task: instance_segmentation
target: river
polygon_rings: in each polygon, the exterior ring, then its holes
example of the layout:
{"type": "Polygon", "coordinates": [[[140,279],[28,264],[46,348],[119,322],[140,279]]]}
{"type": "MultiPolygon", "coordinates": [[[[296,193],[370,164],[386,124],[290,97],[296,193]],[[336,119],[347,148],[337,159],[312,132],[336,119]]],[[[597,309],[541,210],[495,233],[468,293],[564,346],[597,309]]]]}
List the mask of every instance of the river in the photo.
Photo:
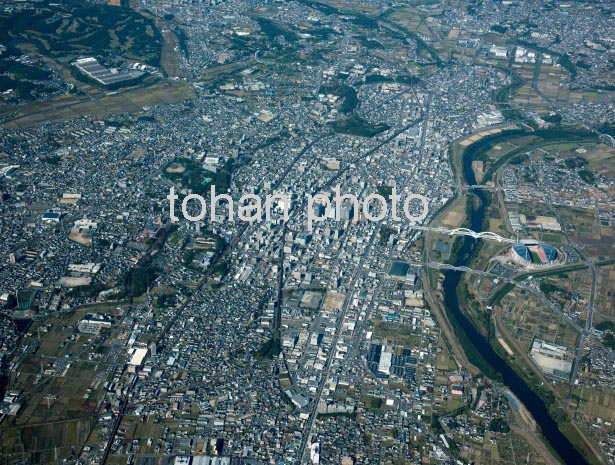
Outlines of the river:
{"type": "MultiPolygon", "coordinates": [[[[443,281],[444,303],[467,336],[471,343],[493,369],[501,374],[503,381],[532,414],[549,444],[557,453],[564,463],[571,465],[582,465],[588,463],[567,438],[559,430],[556,422],[550,417],[543,401],[529,387],[525,382],[495,351],[486,339],[460,310],[456,291],[462,277],[462,272],[453,270],[447,270],[443,281]]],[[[487,199],[481,190],[472,191],[480,201],[480,206],[474,210],[471,219],[471,229],[475,231],[481,231],[485,214],[487,199]]],[[[478,241],[470,237],[464,236],[462,246],[456,256],[455,266],[467,266],[478,241]]],[[[477,184],[471,167],[472,161],[472,155],[464,155],[463,164],[463,174],[467,184],[472,185],[477,184]]]]}

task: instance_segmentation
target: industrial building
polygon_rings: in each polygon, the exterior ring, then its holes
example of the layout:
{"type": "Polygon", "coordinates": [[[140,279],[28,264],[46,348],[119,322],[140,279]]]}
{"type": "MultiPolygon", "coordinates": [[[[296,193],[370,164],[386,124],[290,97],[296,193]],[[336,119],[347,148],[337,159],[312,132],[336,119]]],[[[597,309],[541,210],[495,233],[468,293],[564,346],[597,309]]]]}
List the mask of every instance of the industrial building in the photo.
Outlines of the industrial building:
{"type": "Polygon", "coordinates": [[[128,372],[135,373],[137,369],[142,367],[145,359],[148,354],[148,348],[144,347],[137,347],[129,349],[128,353],[130,357],[128,364],[128,372]]]}
{"type": "Polygon", "coordinates": [[[107,329],[111,327],[113,323],[113,320],[111,316],[104,314],[88,314],[78,322],[78,329],[81,333],[92,334],[98,335],[103,329],[107,329]]]}
{"type": "Polygon", "coordinates": [[[105,86],[116,84],[136,79],[144,75],[145,73],[141,71],[130,70],[114,68],[107,68],[100,64],[96,58],[90,57],[74,60],[73,64],[81,73],[105,86]]]}
{"type": "Polygon", "coordinates": [[[545,374],[565,379],[569,379],[572,368],[572,364],[571,360],[573,356],[568,347],[554,344],[539,339],[535,339],[532,344],[530,354],[532,358],[538,366],[545,374]]]}

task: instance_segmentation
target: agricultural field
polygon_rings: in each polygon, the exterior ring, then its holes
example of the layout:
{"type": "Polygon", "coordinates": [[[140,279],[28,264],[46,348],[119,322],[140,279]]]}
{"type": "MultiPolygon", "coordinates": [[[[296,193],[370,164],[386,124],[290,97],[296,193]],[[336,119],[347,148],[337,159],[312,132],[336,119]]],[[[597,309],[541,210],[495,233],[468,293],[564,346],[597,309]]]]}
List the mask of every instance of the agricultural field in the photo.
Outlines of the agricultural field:
{"type": "MultiPolygon", "coordinates": [[[[453,147],[456,170],[460,173],[461,167],[461,152],[471,145],[473,160],[483,162],[482,170],[486,173],[500,167],[506,161],[513,163],[518,163],[522,162],[521,156],[526,152],[538,147],[542,150],[549,150],[553,147],[562,146],[562,140],[566,140],[566,147],[575,140],[586,141],[589,136],[584,132],[567,132],[555,130],[538,130],[530,134],[515,130],[502,131],[502,129],[496,128],[481,132],[460,141],[453,147]]],[[[593,142],[583,143],[583,146],[593,145],[593,142]]]]}
{"type": "Polygon", "coordinates": [[[504,463],[518,463],[519,458],[523,457],[523,463],[535,465],[541,465],[549,463],[531,447],[525,435],[521,430],[504,433],[488,433],[482,441],[476,441],[465,439],[459,445],[461,458],[468,463],[478,463],[488,465],[498,465],[504,463]]]}
{"type": "MultiPolygon", "coordinates": [[[[585,422],[593,422],[599,418],[604,422],[615,423],[615,391],[611,388],[603,386],[599,387],[595,387],[584,385],[574,387],[573,396],[578,397],[579,403],[576,414],[581,416],[585,422]]],[[[605,430],[613,432],[615,429],[612,425],[604,425],[605,430]]]]}
{"type": "Polygon", "coordinates": [[[533,339],[535,338],[563,346],[572,347],[576,346],[578,333],[560,317],[527,291],[520,289],[513,289],[501,300],[501,310],[497,309],[501,314],[505,329],[510,337],[505,337],[506,340],[514,340],[521,350],[525,353],[529,352],[533,339]]]}
{"type": "Polygon", "coordinates": [[[598,324],[604,321],[615,321],[615,265],[609,265],[607,266],[600,266],[596,267],[597,277],[596,295],[594,305],[595,309],[593,318],[594,324],[598,324]]]}
{"type": "Polygon", "coordinates": [[[20,128],[33,126],[51,122],[55,122],[87,116],[103,118],[111,114],[118,114],[126,112],[141,112],[144,106],[175,103],[194,98],[194,92],[190,85],[182,82],[170,82],[166,81],[140,88],[115,92],[105,92],[100,98],[93,100],[85,96],[77,96],[68,94],[42,102],[35,102],[17,107],[0,109],[0,119],[6,119],[2,127],[9,128],[20,128]]]}
{"type": "Polygon", "coordinates": [[[0,432],[0,447],[3,451],[3,463],[14,463],[10,460],[22,460],[26,457],[31,457],[31,463],[58,463],[60,459],[70,457],[74,452],[78,452],[82,444],[88,439],[92,426],[92,417],[85,416],[84,418],[54,422],[48,422],[18,427],[1,427],[0,432]]]}
{"type": "Polygon", "coordinates": [[[575,386],[572,396],[576,401],[576,409],[574,413],[578,425],[591,440],[599,443],[608,433],[612,434],[615,430],[615,392],[612,388],[604,386],[597,387],[583,384],[575,386]]]}
{"type": "Polygon", "coordinates": [[[185,43],[180,41],[178,35],[185,34],[181,28],[178,28],[173,18],[163,17],[163,18],[156,16],[148,10],[139,9],[138,5],[134,5],[138,12],[147,19],[152,20],[160,31],[163,39],[160,60],[160,65],[165,71],[168,77],[185,77],[185,72],[180,68],[179,59],[180,52],[182,52],[180,45],[185,47],[185,43]]]}
{"type": "MultiPolygon", "coordinates": [[[[440,39],[439,35],[433,32],[434,27],[432,14],[437,10],[433,10],[424,15],[420,10],[413,6],[405,6],[393,8],[384,15],[384,19],[390,24],[394,25],[402,29],[405,34],[409,35],[415,40],[417,45],[416,50],[417,55],[423,59],[432,62],[439,62],[439,54],[446,52],[448,45],[440,39]]],[[[439,29],[439,26],[434,28],[439,29]]]]}
{"type": "Polygon", "coordinates": [[[128,332],[121,330],[122,318],[127,307],[118,303],[88,304],[43,320],[35,321],[24,336],[19,362],[11,372],[8,381],[8,389],[23,392],[24,402],[18,417],[8,417],[0,428],[0,447],[7,447],[3,458],[8,460],[12,457],[29,457],[31,463],[55,463],[64,458],[69,458],[80,452],[81,445],[91,440],[91,435],[106,387],[105,383],[110,382],[124,365],[126,358],[125,344],[128,332]],[[78,332],[77,323],[88,313],[103,313],[113,315],[115,322],[114,326],[100,336],[78,332]]]}
{"type": "MultiPolygon", "coordinates": [[[[587,167],[591,172],[602,174],[608,177],[615,178],[615,148],[602,144],[598,145],[594,145],[590,147],[586,147],[587,151],[582,154],[582,158],[588,162],[587,167]]],[[[578,156],[578,154],[571,151],[574,149],[569,149],[571,152],[560,154],[565,157],[570,156],[578,156]]]]}
{"type": "Polygon", "coordinates": [[[604,260],[612,258],[613,245],[615,242],[615,227],[611,226],[606,227],[602,226],[597,211],[585,209],[557,206],[552,207],[559,217],[563,229],[567,231],[574,243],[583,247],[584,252],[590,259],[597,260],[604,260]]]}
{"type": "Polygon", "coordinates": [[[569,79],[569,74],[565,67],[542,64],[538,67],[536,63],[513,63],[512,68],[517,75],[523,79],[523,84],[512,93],[512,102],[521,108],[547,115],[545,108],[557,103],[562,104],[578,103],[584,101],[602,98],[597,92],[589,89],[579,90],[570,90],[565,84],[569,79]]]}
{"type": "Polygon", "coordinates": [[[539,285],[540,290],[551,300],[559,304],[567,313],[576,314],[582,319],[585,317],[586,307],[588,304],[591,287],[591,275],[586,269],[578,271],[569,271],[543,277],[539,285]]]}

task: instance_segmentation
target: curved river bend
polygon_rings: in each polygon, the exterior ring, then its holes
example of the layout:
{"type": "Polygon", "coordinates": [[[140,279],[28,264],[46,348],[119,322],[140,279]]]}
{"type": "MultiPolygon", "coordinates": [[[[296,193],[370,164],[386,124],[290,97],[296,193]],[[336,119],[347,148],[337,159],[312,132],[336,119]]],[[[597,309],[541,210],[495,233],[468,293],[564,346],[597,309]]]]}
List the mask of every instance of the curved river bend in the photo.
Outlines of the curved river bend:
{"type": "MultiPolygon", "coordinates": [[[[445,273],[443,283],[444,303],[467,336],[471,343],[493,369],[501,374],[503,381],[525,406],[535,419],[548,443],[557,453],[564,463],[571,465],[583,465],[588,463],[567,438],[559,430],[557,424],[549,415],[546,407],[542,400],[533,392],[525,382],[495,351],[483,335],[479,333],[470,320],[460,310],[457,294],[457,289],[462,276],[462,272],[448,269],[445,273]]],[[[477,244],[477,240],[464,235],[462,246],[457,254],[454,266],[467,266],[471,260],[472,254],[477,244]]],[[[473,213],[471,219],[471,229],[475,231],[481,231],[486,210],[487,200],[483,192],[479,189],[472,192],[480,201],[480,205],[473,213]]],[[[463,174],[467,184],[473,185],[477,184],[472,168],[472,156],[466,151],[463,161],[463,174]]]]}

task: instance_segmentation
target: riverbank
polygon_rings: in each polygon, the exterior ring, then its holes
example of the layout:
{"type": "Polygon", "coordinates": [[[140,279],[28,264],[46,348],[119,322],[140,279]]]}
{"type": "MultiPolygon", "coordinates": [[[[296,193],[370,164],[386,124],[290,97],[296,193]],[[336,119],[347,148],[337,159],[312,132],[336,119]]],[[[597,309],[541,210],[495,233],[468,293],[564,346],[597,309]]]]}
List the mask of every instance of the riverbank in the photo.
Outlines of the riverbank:
{"type": "MultiPolygon", "coordinates": [[[[436,318],[443,323],[445,336],[450,339],[450,345],[459,360],[468,362],[470,367],[478,368],[489,376],[503,381],[526,407],[539,426],[548,444],[566,463],[575,464],[588,463],[577,449],[582,438],[571,434],[567,422],[559,426],[550,415],[544,399],[529,386],[524,376],[507,363],[504,359],[493,347],[493,342],[484,337],[477,329],[465,313],[461,311],[458,290],[462,275],[460,271],[448,270],[441,281],[436,273],[435,281],[437,285],[435,292],[431,288],[426,294],[434,308],[436,318]],[[562,433],[561,429],[567,430],[568,435],[575,445],[562,433]],[[440,307],[439,302],[443,296],[445,306],[440,307]],[[442,282],[442,292],[438,291],[442,282]]],[[[506,130],[499,133],[483,137],[461,149],[455,147],[451,153],[455,159],[451,161],[461,182],[467,185],[475,185],[476,181],[472,167],[473,158],[508,138],[530,135],[537,138],[528,146],[513,150],[491,164],[482,181],[490,180],[500,167],[512,157],[523,151],[551,144],[563,138],[578,140],[592,140],[593,134],[581,131],[565,131],[558,129],[553,131],[543,130],[530,133],[519,130],[506,130]]],[[[478,189],[465,199],[472,208],[467,209],[466,226],[478,231],[482,230],[486,219],[486,212],[491,199],[478,189]]],[[[457,266],[466,266],[471,263],[480,247],[472,238],[461,238],[461,247],[455,247],[450,260],[457,266]]],[[[599,463],[584,446],[583,451],[591,463],[599,463]]],[[[434,277],[430,276],[429,285],[434,286],[434,277]]],[[[445,209],[440,214],[447,214],[445,209]]]]}

